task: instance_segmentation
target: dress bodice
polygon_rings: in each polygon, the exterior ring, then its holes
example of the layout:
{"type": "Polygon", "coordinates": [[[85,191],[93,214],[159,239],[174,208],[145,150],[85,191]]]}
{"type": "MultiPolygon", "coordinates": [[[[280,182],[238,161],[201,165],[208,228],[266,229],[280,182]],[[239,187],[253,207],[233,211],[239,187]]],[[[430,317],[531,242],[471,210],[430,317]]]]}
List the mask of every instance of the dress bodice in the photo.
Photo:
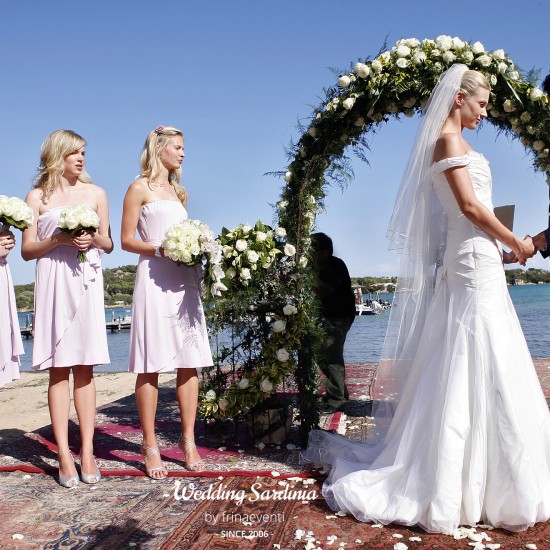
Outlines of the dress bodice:
{"type": "Polygon", "coordinates": [[[55,233],[59,233],[61,230],[57,225],[62,211],[69,206],[57,206],[59,207],[54,207],[47,210],[38,216],[37,223],[37,233],[40,240],[44,240],[46,238],[51,236],[55,233]]]}
{"type": "Polygon", "coordinates": [[[492,199],[492,181],[489,163],[483,155],[473,150],[462,156],[447,158],[434,163],[431,168],[432,181],[434,190],[448,217],[449,228],[454,230],[470,228],[474,226],[462,213],[444,174],[449,168],[466,166],[468,171],[476,198],[492,212],[493,208],[492,199]]]}
{"type": "Polygon", "coordinates": [[[140,213],[137,229],[141,239],[145,242],[156,245],[160,244],[164,239],[166,231],[173,225],[179,223],[188,218],[186,210],[180,201],[168,200],[156,200],[142,206],[140,213]]]}

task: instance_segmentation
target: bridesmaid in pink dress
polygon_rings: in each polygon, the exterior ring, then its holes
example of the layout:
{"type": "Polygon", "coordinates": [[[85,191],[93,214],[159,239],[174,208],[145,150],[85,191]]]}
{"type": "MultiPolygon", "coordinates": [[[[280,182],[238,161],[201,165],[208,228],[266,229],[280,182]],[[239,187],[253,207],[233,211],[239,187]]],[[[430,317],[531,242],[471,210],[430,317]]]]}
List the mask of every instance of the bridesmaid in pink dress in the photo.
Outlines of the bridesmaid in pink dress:
{"type": "Polygon", "coordinates": [[[24,354],[17,314],[13,284],[7,260],[8,255],[15,245],[15,239],[12,231],[4,230],[0,222],[0,339],[0,387],[14,380],[19,379],[19,356],[24,354]]]}
{"type": "Polygon", "coordinates": [[[160,126],[148,135],[141,158],[141,173],[139,178],[130,185],[124,200],[121,234],[122,249],[140,255],[133,298],[130,356],[129,371],[137,373],[136,386],[136,399],[143,435],[142,453],[144,457],[147,476],[160,480],[167,476],[167,469],[163,466],[156,438],[155,421],[158,397],[158,372],[170,372],[177,368],[177,381],[176,394],[180,410],[182,432],[178,445],[184,453],[187,468],[192,471],[200,470],[203,466],[194,441],[194,429],[198,397],[198,384],[197,368],[209,366],[213,364],[199,290],[200,268],[179,265],[164,256],[161,243],[168,228],[186,219],[187,193],[179,183],[184,151],[183,134],[177,128],[160,126]],[[136,238],[136,229],[141,238],[136,238]]]}
{"type": "Polygon", "coordinates": [[[82,482],[97,483],[101,477],[93,453],[93,440],[96,406],[96,394],[92,366],[110,362],[107,344],[103,303],[103,279],[100,259],[103,252],[110,253],[114,247],[110,236],[108,204],[105,191],[92,183],[85,169],[85,140],[70,130],[59,130],[52,133],[42,146],[40,167],[34,188],[26,197],[26,201],[33,209],[37,223],[23,232],[22,255],[25,260],[36,260],[35,311],[33,357],[33,370],[49,370],[48,401],[54,436],[58,445],[59,483],[68,488],[78,485],[78,477],[68,442],[68,425],[70,405],[69,376],[72,369],[74,382],[74,402],[79,421],[81,440],[80,462],[82,482]],[[75,205],[89,206],[99,215],[100,223],[97,232],[86,232],[78,236],[61,231],[56,225],[63,208],[75,205]],[[88,262],[78,263],[78,251],[86,251],[88,262]]]}

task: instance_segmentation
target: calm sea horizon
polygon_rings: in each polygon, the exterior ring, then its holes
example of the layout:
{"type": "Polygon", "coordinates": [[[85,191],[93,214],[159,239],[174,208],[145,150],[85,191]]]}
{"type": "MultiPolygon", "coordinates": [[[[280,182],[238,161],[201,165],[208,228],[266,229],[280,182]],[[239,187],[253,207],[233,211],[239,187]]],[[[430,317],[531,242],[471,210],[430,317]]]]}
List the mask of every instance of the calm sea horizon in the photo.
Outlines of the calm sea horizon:
{"type": "MultiPolygon", "coordinates": [[[[510,286],[509,291],[533,358],[550,358],[550,334],[547,329],[550,300],[550,284],[538,285],[510,286]]],[[[390,311],[386,311],[379,315],[357,316],[348,335],[345,350],[346,363],[371,362],[379,361],[390,311]]],[[[107,335],[111,364],[94,367],[96,372],[120,372],[128,370],[128,355],[130,339],[130,330],[112,331],[108,330],[107,335]]],[[[21,358],[21,371],[30,371],[32,358],[32,338],[23,338],[25,354],[21,358]]],[[[105,308],[105,322],[131,315],[131,308],[105,308]]],[[[20,312],[19,317],[20,326],[25,327],[28,313],[20,312]]],[[[211,349],[215,349],[213,341],[211,349]]],[[[391,302],[391,294],[388,298],[391,302]]],[[[382,299],[387,296],[381,295],[382,299]]]]}

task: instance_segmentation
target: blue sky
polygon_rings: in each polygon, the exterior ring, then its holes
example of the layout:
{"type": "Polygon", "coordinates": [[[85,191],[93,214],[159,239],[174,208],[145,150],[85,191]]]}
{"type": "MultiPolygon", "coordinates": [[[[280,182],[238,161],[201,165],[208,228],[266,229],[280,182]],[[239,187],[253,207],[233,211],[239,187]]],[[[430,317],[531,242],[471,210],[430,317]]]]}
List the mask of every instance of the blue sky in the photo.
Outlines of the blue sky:
{"type": "MultiPolygon", "coordinates": [[[[31,186],[43,140],[53,129],[70,128],[87,138],[87,169],[97,184],[107,189],[111,210],[111,223],[116,250],[104,259],[104,268],[136,263],[137,256],[120,251],[119,240],[123,194],[139,170],[139,157],[146,134],[159,124],[172,124],[185,131],[186,149],[182,182],[190,193],[189,214],[206,222],[215,230],[261,219],[270,224],[283,181],[263,174],[286,168],[285,146],[298,135],[296,122],[309,116],[312,106],[320,103],[323,88],[336,82],[330,68],[348,69],[352,62],[377,54],[386,39],[390,48],[401,37],[434,38],[443,33],[470,41],[481,41],[487,49],[503,48],[519,67],[541,69],[541,76],[548,74],[548,3],[536,0],[524,3],[501,0],[458,4],[447,0],[375,2],[353,0],[211,1],[207,2],[120,0],[97,0],[88,2],[9,0],[0,3],[0,77],[0,158],[2,162],[0,193],[24,197],[31,186]]],[[[336,254],[345,259],[353,276],[397,274],[398,256],[387,251],[386,228],[418,119],[391,122],[370,139],[369,165],[354,160],[355,179],[345,191],[330,189],[326,212],[318,217],[318,228],[333,236],[336,254]]],[[[493,171],[495,204],[516,204],[516,233],[533,233],[546,226],[548,188],[542,175],[535,175],[521,145],[495,133],[489,124],[466,139],[490,160],[493,171]]],[[[33,281],[34,262],[23,262],[17,249],[8,258],[16,285],[33,281]]],[[[536,258],[529,266],[549,268],[548,261],[536,258]]]]}

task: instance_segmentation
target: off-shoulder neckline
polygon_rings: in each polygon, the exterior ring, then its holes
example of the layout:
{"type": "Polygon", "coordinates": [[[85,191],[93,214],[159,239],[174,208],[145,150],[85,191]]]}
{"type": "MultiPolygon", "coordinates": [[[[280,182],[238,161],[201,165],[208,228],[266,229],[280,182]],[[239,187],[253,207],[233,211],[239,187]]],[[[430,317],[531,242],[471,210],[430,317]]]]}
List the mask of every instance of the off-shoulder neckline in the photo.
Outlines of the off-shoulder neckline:
{"type": "Polygon", "coordinates": [[[454,159],[460,159],[466,157],[470,155],[474,155],[486,160],[483,154],[478,152],[474,150],[469,150],[471,151],[468,151],[463,155],[445,158],[438,161],[434,161],[431,166],[434,166],[442,162],[454,159]]]}

